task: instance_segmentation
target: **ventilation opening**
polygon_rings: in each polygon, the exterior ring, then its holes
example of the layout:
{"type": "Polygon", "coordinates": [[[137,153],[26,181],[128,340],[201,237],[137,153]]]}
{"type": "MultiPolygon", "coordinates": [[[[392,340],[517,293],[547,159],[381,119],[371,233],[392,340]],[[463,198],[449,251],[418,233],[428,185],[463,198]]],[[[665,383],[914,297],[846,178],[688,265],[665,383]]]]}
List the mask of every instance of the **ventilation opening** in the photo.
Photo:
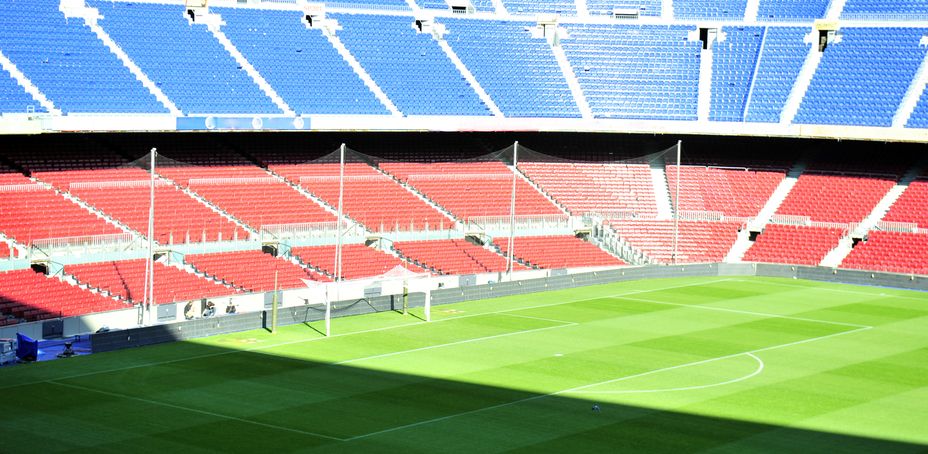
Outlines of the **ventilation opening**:
{"type": "Polygon", "coordinates": [[[629,8],[614,8],[612,11],[612,17],[615,19],[638,19],[640,14],[641,9],[629,8]]]}
{"type": "Polygon", "coordinates": [[[262,245],[262,252],[273,256],[278,256],[278,249],[276,245],[270,244],[264,244],[266,245],[262,245]]]}
{"type": "Polygon", "coordinates": [[[705,50],[711,49],[713,44],[718,38],[718,28],[699,28],[699,39],[702,44],[702,49],[705,50]]]}

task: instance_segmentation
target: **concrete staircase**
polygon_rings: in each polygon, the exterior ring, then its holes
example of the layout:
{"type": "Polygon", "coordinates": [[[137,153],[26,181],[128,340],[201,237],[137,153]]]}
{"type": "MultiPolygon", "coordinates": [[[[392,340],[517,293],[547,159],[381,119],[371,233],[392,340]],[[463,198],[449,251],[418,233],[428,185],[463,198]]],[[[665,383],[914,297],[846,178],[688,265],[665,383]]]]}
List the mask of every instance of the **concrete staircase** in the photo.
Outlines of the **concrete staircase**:
{"type": "MultiPolygon", "coordinates": [[[[926,54],[915,75],[912,82],[903,98],[893,119],[892,123],[892,127],[899,128],[905,127],[914,111],[922,94],[925,90],[928,83],[928,54],[926,54]]],[[[921,41],[922,46],[928,45],[928,37],[923,37],[921,41]]]]}
{"type": "Polygon", "coordinates": [[[395,116],[402,116],[403,114],[376,83],[372,78],[335,34],[334,29],[338,27],[333,25],[333,29],[323,29],[323,34],[342,57],[381,103],[395,116]]]}
{"type": "Polygon", "coordinates": [[[443,39],[436,39],[437,43],[459,71],[465,80],[467,81],[495,117],[503,117],[504,115],[494,101],[478,82],[471,72],[460,59],[448,43],[443,39]]]}
{"type": "Polygon", "coordinates": [[[817,31],[806,36],[805,42],[812,42],[809,52],[784,106],[780,119],[780,125],[788,125],[792,123],[800,107],[802,101],[807,91],[813,77],[820,63],[824,53],[818,51],[817,36],[817,31]]]}
{"type": "Polygon", "coordinates": [[[61,111],[39,90],[37,86],[8,59],[1,51],[0,53],[0,66],[12,76],[17,82],[30,95],[45,109],[50,113],[54,115],[61,115],[61,111]]]}
{"type": "Polygon", "coordinates": [[[587,0],[575,0],[575,6],[577,10],[577,16],[583,18],[589,17],[589,12],[587,2],[587,0]]]}
{"type": "Polygon", "coordinates": [[[560,45],[550,46],[562,73],[563,74],[574,99],[583,119],[593,119],[593,113],[578,81],[572,67],[560,45]]]}
{"type": "Polygon", "coordinates": [[[69,201],[78,205],[101,219],[127,233],[132,234],[134,238],[147,238],[143,233],[135,230],[92,205],[68,192],[61,190],[46,182],[40,180],[34,177],[29,179],[41,186],[52,190],[69,201]]]}
{"type": "Polygon", "coordinates": [[[748,23],[752,23],[756,22],[758,13],[760,0],[747,0],[746,8],[745,13],[743,20],[748,23]]]}
{"type": "Polygon", "coordinates": [[[257,230],[213,203],[189,188],[182,186],[174,181],[162,175],[156,173],[157,177],[171,184],[177,189],[228,220],[234,223],[239,227],[247,231],[252,235],[257,235],[257,230]]]}
{"type": "Polygon", "coordinates": [[[662,20],[668,22],[674,20],[673,0],[661,0],[661,16],[662,20]]]}
{"type": "Polygon", "coordinates": [[[826,12],[825,18],[828,20],[838,20],[846,4],[846,0],[832,0],[826,12]]]}
{"type": "Polygon", "coordinates": [[[662,220],[668,220],[673,218],[673,212],[671,200],[664,162],[662,156],[650,162],[651,180],[656,200],[657,214],[657,219],[662,220]]]}
{"type": "Polygon", "coordinates": [[[263,77],[236,47],[222,31],[220,27],[224,24],[218,14],[211,14],[211,20],[207,20],[207,26],[209,30],[217,40],[236,61],[239,65],[284,114],[288,116],[296,116],[295,112],[263,77]]]}
{"type": "Polygon", "coordinates": [[[452,228],[460,222],[453,213],[441,205],[431,199],[417,189],[405,182],[397,178],[393,175],[380,169],[379,167],[373,166],[375,170],[391,179],[397,184],[401,186],[421,200],[433,208],[440,212],[449,219],[450,223],[448,227],[452,228]]]}
{"type": "MultiPolygon", "coordinates": [[[[294,189],[302,195],[311,200],[333,215],[338,216],[338,207],[330,205],[325,201],[296,183],[292,182],[276,172],[268,168],[262,169],[272,177],[294,189]]],[[[359,222],[350,217],[348,214],[343,212],[342,214],[347,224],[347,228],[359,227],[368,234],[371,230],[359,222]]]]}
{"type": "Polygon", "coordinates": [[[563,214],[570,215],[570,212],[562,205],[545,191],[536,183],[518,169],[511,166],[507,166],[515,173],[517,177],[523,180],[535,189],[539,193],[556,206],[561,210],[563,214]]]}

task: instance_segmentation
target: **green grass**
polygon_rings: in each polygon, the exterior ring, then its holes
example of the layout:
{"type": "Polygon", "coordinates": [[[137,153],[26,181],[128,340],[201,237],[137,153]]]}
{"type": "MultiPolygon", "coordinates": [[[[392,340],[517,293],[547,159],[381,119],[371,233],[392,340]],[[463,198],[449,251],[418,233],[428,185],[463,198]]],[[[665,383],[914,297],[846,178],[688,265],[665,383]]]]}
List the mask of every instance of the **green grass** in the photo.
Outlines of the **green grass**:
{"type": "Polygon", "coordinates": [[[764,278],[695,278],[639,281],[434,307],[432,324],[391,312],[333,320],[334,337],[321,338],[318,325],[283,327],[277,335],[257,331],[0,369],[0,452],[248,452],[539,452],[683,451],[928,452],[928,293],[764,278]],[[591,411],[592,401],[603,407],[598,415],[591,411]]]}

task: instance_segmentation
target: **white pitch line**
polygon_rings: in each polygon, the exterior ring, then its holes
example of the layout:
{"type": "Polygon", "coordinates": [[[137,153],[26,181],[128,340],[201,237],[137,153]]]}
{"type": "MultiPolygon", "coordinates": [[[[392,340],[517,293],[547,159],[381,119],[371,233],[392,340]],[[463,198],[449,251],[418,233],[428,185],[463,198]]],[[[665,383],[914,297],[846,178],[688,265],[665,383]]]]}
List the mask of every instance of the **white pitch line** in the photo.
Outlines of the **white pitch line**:
{"type": "Polygon", "coordinates": [[[662,301],[650,300],[641,298],[621,297],[621,299],[654,304],[708,310],[736,313],[740,314],[761,316],[771,318],[778,318],[835,325],[852,327],[857,328],[872,328],[872,326],[850,323],[816,319],[786,315],[775,314],[734,309],[711,306],[666,302],[662,301]]]}
{"type": "Polygon", "coordinates": [[[578,325],[578,323],[568,322],[564,322],[565,324],[534,329],[506,333],[458,341],[442,344],[433,345],[401,351],[392,352],[365,357],[352,359],[331,363],[331,365],[338,365],[347,364],[399,355],[428,350],[488,340],[543,331],[568,327],[578,325]]]}
{"type": "Polygon", "coordinates": [[[514,317],[545,321],[568,324],[572,324],[576,325],[578,323],[569,321],[547,318],[517,314],[510,313],[504,312],[500,314],[514,317]]]}
{"type": "Polygon", "coordinates": [[[71,384],[58,382],[54,380],[45,381],[54,385],[107,395],[119,398],[128,399],[150,404],[211,416],[224,419],[236,421],[268,428],[285,431],[337,441],[346,441],[346,439],[313,432],[246,419],[183,406],[117,393],[71,384]]]}
{"type": "Polygon", "coordinates": [[[757,368],[752,372],[744,376],[722,382],[710,384],[682,387],[653,389],[631,390],[620,390],[590,391],[575,391],[571,394],[631,394],[648,393],[671,392],[685,391],[710,388],[728,385],[747,380],[759,374],[764,370],[765,366],[764,362],[758,357],[752,353],[747,353],[744,355],[754,359],[757,364],[757,368]]]}
{"type": "MultiPolygon", "coordinates": [[[[30,382],[0,386],[1,390],[44,383],[54,380],[66,380],[114,372],[118,372],[140,368],[156,366],[213,357],[251,352],[291,345],[325,340],[329,339],[389,330],[413,326],[426,326],[421,321],[338,334],[327,337],[317,337],[257,346],[238,350],[227,349],[217,352],[166,360],[76,374],[45,380],[37,380],[30,382]]],[[[602,295],[594,297],[571,300],[525,307],[512,308],[497,311],[477,313],[434,320],[430,324],[463,319],[482,316],[502,314],[506,315],[510,312],[563,305],[586,301],[609,298],[682,288],[702,286],[734,280],[728,278],[717,280],[642,290],[638,290],[609,295],[602,295]]],[[[228,347],[205,345],[209,347],[224,348],[228,347]]]]}
{"type": "Polygon", "coordinates": [[[634,378],[687,367],[743,355],[757,353],[821,340],[842,335],[854,333],[871,329],[871,327],[864,327],[813,338],[747,351],[722,356],[653,370],[631,375],[589,384],[554,392],[530,397],[468,411],[395,427],[347,438],[346,441],[350,441],[433,423],[468,415],[523,403],[559,395],[571,393],[593,387],[634,378]]]}
{"type": "MultiPolygon", "coordinates": [[[[927,298],[923,298],[905,295],[887,294],[881,294],[827,287],[798,285],[783,282],[765,281],[758,281],[739,279],[731,279],[734,281],[766,284],[780,286],[813,290],[822,290],[832,292],[884,298],[895,298],[910,299],[920,301],[926,301],[927,298]]],[[[917,292],[923,292],[925,291],[914,289],[908,289],[886,288],[887,290],[917,292]]],[[[850,284],[834,283],[845,285],[858,285],[856,284],[850,284]]],[[[819,281],[811,281],[815,282],[828,283],[819,281]]]]}

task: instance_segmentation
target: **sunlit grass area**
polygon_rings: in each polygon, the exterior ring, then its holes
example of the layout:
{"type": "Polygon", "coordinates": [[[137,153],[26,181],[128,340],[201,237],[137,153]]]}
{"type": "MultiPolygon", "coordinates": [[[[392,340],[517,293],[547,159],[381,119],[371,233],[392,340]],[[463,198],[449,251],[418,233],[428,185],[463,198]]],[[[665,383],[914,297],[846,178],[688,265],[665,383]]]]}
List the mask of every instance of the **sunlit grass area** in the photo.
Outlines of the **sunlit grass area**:
{"type": "Polygon", "coordinates": [[[419,311],[406,315],[389,312],[333,320],[333,337],[322,337],[316,324],[282,327],[277,334],[255,331],[50,362],[0,369],[0,452],[308,452],[312,451],[467,452],[701,451],[817,451],[904,452],[928,449],[928,293],[754,277],[658,279],[525,295],[434,307],[432,323],[422,322],[419,311]]]}

